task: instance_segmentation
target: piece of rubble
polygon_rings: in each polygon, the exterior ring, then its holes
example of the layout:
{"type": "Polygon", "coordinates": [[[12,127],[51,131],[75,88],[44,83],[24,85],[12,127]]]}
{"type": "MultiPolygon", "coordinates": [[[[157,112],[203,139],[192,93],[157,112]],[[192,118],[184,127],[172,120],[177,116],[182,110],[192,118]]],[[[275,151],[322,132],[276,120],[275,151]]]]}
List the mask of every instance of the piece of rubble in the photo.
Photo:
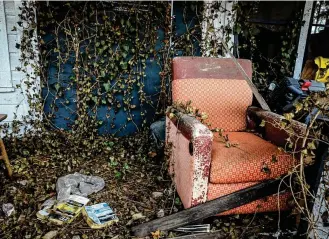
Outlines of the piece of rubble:
{"type": "Polygon", "coordinates": [[[23,186],[26,186],[28,182],[28,180],[22,180],[17,182],[23,186]]]}
{"type": "Polygon", "coordinates": [[[164,217],[165,215],[164,209],[160,209],[157,213],[157,217],[160,218],[164,217]]]}
{"type": "Polygon", "coordinates": [[[45,239],[51,239],[55,237],[57,237],[55,236],[59,233],[58,232],[57,230],[52,230],[54,231],[50,231],[45,234],[42,238],[45,239]]]}
{"type": "Polygon", "coordinates": [[[161,192],[153,192],[152,195],[153,198],[156,199],[157,199],[163,196],[163,193],[161,192]]]}
{"type": "Polygon", "coordinates": [[[3,204],[2,206],[2,210],[5,214],[7,218],[8,217],[15,211],[14,206],[14,205],[10,203],[5,203],[7,204],[3,204]]]}

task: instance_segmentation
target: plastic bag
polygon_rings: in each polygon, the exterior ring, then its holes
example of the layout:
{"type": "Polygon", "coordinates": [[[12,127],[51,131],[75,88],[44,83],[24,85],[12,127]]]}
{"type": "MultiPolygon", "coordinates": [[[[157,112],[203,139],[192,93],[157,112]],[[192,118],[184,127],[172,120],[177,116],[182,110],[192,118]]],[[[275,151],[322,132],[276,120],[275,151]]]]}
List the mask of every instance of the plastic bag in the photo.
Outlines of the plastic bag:
{"type": "Polygon", "coordinates": [[[70,174],[59,178],[57,181],[56,187],[57,195],[57,200],[59,201],[63,201],[69,198],[70,195],[73,194],[82,196],[86,197],[92,193],[98,192],[99,191],[103,189],[105,185],[105,181],[100,177],[96,176],[89,176],[78,173],[73,173],[75,174],[70,174]]]}

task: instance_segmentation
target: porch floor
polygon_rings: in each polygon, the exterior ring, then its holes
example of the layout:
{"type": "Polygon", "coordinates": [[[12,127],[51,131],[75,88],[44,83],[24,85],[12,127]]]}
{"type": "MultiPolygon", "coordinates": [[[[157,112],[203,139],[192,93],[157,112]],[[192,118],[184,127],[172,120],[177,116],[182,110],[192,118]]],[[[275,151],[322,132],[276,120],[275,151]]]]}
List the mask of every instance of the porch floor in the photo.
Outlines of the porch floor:
{"type": "MultiPolygon", "coordinates": [[[[115,160],[117,164],[109,159],[95,157],[88,160],[78,161],[75,166],[69,164],[64,160],[54,160],[49,157],[31,155],[27,157],[20,157],[12,161],[15,176],[10,181],[5,175],[5,170],[0,169],[0,206],[4,203],[14,203],[15,213],[8,217],[0,213],[0,238],[41,238],[49,231],[57,231],[56,238],[92,238],[132,238],[130,231],[131,226],[156,218],[159,210],[163,209],[166,215],[183,209],[166,173],[166,167],[162,159],[150,158],[148,153],[143,157],[132,155],[120,155],[120,151],[116,150],[115,160]],[[115,210],[119,220],[118,224],[102,229],[95,230],[89,227],[81,215],[70,224],[63,226],[59,226],[37,220],[36,213],[44,201],[56,195],[56,181],[60,177],[74,172],[78,172],[89,175],[102,176],[106,184],[104,189],[89,196],[90,204],[106,202],[115,210]],[[152,192],[161,192],[164,196],[157,198],[152,198],[152,192]],[[138,213],[146,218],[132,220],[138,213]]],[[[223,238],[272,238],[273,233],[277,232],[278,213],[266,213],[268,214],[242,215],[209,218],[203,222],[211,224],[211,230],[221,230],[223,238]]],[[[295,218],[287,213],[281,213],[281,230],[294,230],[295,218]]],[[[137,146],[132,145],[128,152],[138,151],[137,146]]],[[[169,236],[179,235],[172,232],[169,236]]],[[[291,238],[291,234],[287,234],[287,238],[291,238]]]]}

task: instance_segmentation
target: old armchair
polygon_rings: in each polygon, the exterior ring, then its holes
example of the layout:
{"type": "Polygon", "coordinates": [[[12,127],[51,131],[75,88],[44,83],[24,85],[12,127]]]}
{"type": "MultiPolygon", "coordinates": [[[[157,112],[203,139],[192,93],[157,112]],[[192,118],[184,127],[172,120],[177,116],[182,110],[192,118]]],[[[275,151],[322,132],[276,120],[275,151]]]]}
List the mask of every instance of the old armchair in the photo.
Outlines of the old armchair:
{"type": "MultiPolygon", "coordinates": [[[[286,174],[295,166],[296,161],[292,155],[277,148],[286,146],[288,133],[274,125],[283,118],[275,113],[265,111],[253,106],[253,94],[247,82],[232,60],[223,58],[185,57],[178,57],[173,60],[172,98],[174,102],[184,102],[191,101],[193,106],[208,114],[210,126],[223,129],[230,142],[235,143],[236,147],[227,147],[213,133],[208,127],[190,115],[182,115],[178,120],[173,117],[166,117],[166,144],[171,146],[170,161],[170,170],[173,175],[177,190],[185,209],[196,205],[234,192],[258,183],[264,180],[276,178],[286,174]],[[264,127],[258,127],[262,120],[266,122],[264,127]]],[[[239,207],[228,211],[222,214],[237,214],[283,210],[288,209],[289,192],[284,192],[239,207]]],[[[249,60],[238,59],[239,63],[250,78],[252,74],[252,66],[249,60]]],[[[303,135],[306,129],[305,125],[294,120],[292,125],[297,135],[303,135]]]]}

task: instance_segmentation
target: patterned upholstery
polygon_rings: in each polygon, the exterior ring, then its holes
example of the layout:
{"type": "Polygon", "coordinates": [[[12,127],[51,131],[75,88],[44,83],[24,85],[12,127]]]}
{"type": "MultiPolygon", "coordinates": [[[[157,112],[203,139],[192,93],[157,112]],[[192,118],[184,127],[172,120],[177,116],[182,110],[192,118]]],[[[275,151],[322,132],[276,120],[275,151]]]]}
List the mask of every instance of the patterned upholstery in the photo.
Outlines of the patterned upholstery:
{"type": "MultiPolygon", "coordinates": [[[[279,194],[279,201],[277,193],[268,197],[254,201],[250,203],[230,210],[220,214],[221,215],[241,214],[245,214],[253,212],[259,212],[278,211],[278,205],[280,206],[280,210],[285,210],[289,209],[288,202],[292,195],[288,192],[284,192],[279,194]]],[[[208,188],[208,200],[212,200],[220,197],[243,189],[259,183],[260,182],[251,182],[247,183],[243,183],[223,184],[217,184],[209,183],[208,188]]]]}
{"type": "Polygon", "coordinates": [[[206,112],[209,118],[208,122],[214,127],[222,128],[226,131],[242,131],[246,129],[246,114],[248,106],[250,106],[252,102],[252,92],[248,84],[245,80],[223,79],[188,79],[180,80],[178,79],[173,81],[172,86],[172,93],[173,101],[178,101],[183,102],[192,101],[192,105],[197,108],[202,112],[206,112]]]}
{"type": "Polygon", "coordinates": [[[278,177],[287,173],[294,165],[295,161],[291,155],[278,150],[278,147],[267,141],[251,133],[245,132],[229,132],[227,135],[230,143],[236,143],[236,146],[227,147],[218,136],[214,138],[212,150],[212,158],[210,176],[210,183],[238,183],[259,181],[278,177]]]}

